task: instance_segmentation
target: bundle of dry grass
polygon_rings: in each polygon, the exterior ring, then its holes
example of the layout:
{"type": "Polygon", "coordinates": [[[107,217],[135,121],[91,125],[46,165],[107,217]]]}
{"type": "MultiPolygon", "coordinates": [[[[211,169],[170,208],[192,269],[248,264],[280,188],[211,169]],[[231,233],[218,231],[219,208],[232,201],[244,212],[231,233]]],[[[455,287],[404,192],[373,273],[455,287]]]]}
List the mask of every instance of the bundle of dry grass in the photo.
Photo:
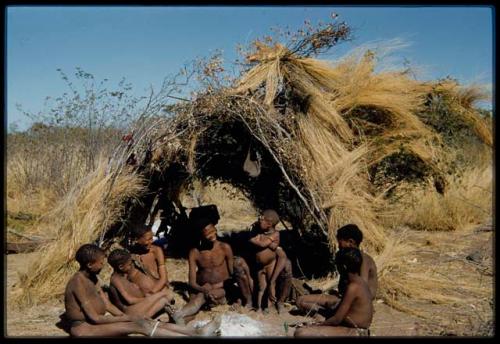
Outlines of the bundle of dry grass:
{"type": "Polygon", "coordinates": [[[62,281],[66,281],[78,268],[74,258],[75,251],[83,244],[93,242],[102,235],[105,230],[123,216],[124,200],[138,197],[143,189],[143,181],[139,175],[127,173],[119,174],[113,181],[113,174],[105,174],[106,163],[101,161],[99,167],[80,182],[67,197],[63,199],[51,213],[47,215],[44,222],[48,228],[52,227],[53,236],[58,239],[41,248],[41,253],[31,265],[26,273],[20,276],[20,287],[13,301],[25,305],[42,302],[59,295],[63,294],[65,285],[62,281]]]}
{"type": "Polygon", "coordinates": [[[436,194],[429,185],[408,186],[406,187],[400,186],[400,190],[397,192],[398,202],[393,205],[393,215],[386,218],[386,224],[391,227],[408,226],[414,229],[432,231],[448,231],[466,228],[472,225],[478,225],[491,218],[493,211],[492,186],[493,180],[491,164],[484,166],[472,167],[464,171],[459,175],[453,175],[447,176],[448,190],[444,195],[436,194]]]}
{"type": "Polygon", "coordinates": [[[457,81],[449,80],[438,82],[433,86],[433,95],[436,97],[442,97],[447,103],[451,105],[451,112],[460,117],[472,128],[480,139],[489,146],[492,147],[493,143],[492,131],[491,128],[484,119],[477,115],[477,111],[474,106],[477,102],[485,100],[490,100],[490,95],[486,92],[485,88],[479,85],[460,86],[457,81]]]}

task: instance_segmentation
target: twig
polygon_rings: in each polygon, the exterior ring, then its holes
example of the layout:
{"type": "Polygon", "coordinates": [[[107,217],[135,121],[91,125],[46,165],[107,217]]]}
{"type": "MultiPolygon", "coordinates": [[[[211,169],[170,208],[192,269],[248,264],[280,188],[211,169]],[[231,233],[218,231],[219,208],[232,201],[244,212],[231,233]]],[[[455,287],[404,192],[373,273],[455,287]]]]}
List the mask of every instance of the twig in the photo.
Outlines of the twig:
{"type": "Polygon", "coordinates": [[[26,235],[20,233],[10,228],[7,228],[7,231],[20,237],[27,239],[31,241],[40,241],[44,239],[41,237],[36,236],[30,237],[26,235]]]}
{"type": "MultiPolygon", "coordinates": [[[[328,233],[324,229],[323,225],[314,212],[310,207],[307,201],[298,188],[292,181],[285,170],[283,166],[272,150],[268,143],[264,139],[253,133],[253,131],[250,126],[245,119],[240,113],[237,113],[237,117],[238,115],[247,127],[252,135],[266,147],[273,158],[278,165],[287,182],[297,194],[308,210],[317,222],[318,225],[324,234],[328,237],[328,233]]],[[[262,135],[262,131],[259,127],[261,133],[262,135]]]]}
{"type": "Polygon", "coordinates": [[[192,100],[190,100],[183,98],[173,96],[167,95],[165,96],[167,97],[179,100],[190,102],[192,100]]]}

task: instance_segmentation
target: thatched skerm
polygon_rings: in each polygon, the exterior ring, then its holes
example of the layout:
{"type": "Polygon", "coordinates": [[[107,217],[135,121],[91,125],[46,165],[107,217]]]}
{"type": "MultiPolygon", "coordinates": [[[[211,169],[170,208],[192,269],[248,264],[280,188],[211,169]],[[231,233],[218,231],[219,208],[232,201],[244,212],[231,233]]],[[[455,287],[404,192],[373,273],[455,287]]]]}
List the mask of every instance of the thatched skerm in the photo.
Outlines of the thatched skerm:
{"type": "MultiPolygon", "coordinates": [[[[421,120],[429,105],[428,100],[438,92],[457,97],[458,114],[472,127],[484,142],[491,145],[491,133],[472,107],[473,102],[483,96],[480,92],[452,87],[450,83],[422,83],[412,79],[404,72],[374,73],[374,55],[369,50],[360,58],[351,57],[334,64],[306,57],[279,44],[271,46],[257,41],[254,52],[247,58],[253,65],[234,87],[207,90],[191,102],[176,106],[173,118],[157,122],[154,134],[147,135],[151,143],[148,147],[150,158],[145,162],[147,178],[150,182],[148,200],[131,212],[135,220],[144,221],[158,188],[173,201],[181,188],[194,177],[203,181],[220,180],[240,188],[259,209],[274,208],[306,239],[299,242],[313,243],[309,249],[295,249],[311,259],[304,269],[317,275],[325,268],[316,262],[328,260],[329,251],[312,247],[335,249],[335,230],[347,223],[357,223],[366,232],[365,247],[374,254],[383,248],[386,237],[376,218],[383,212],[383,202],[376,196],[368,173],[382,161],[397,154],[408,154],[418,166],[422,178],[429,176],[437,179],[436,186],[442,181],[441,162],[443,158],[441,135],[431,126],[421,120]],[[252,177],[244,164],[253,158],[259,160],[260,174],[252,177]]],[[[444,192],[445,185],[440,185],[437,191],[444,192]]]]}
{"type": "MultiPolygon", "coordinates": [[[[429,101],[438,92],[456,99],[462,115],[483,141],[491,145],[491,133],[471,106],[481,95],[440,84],[418,82],[403,72],[374,72],[374,55],[369,50],[361,57],[353,56],[334,64],[308,57],[311,53],[346,37],[345,27],[328,26],[325,30],[315,32],[292,46],[257,42],[247,61],[250,67],[233,87],[211,88],[198,93],[195,99],[169,108],[172,116],[162,117],[157,114],[140,122],[140,128],[134,129],[134,143],[120,146],[109,166],[109,174],[120,175],[130,167],[146,181],[139,200],[125,203],[126,215],[111,226],[89,229],[105,245],[125,237],[129,227],[153,219],[154,212],[161,208],[170,217],[165,221],[180,232],[188,229],[178,196],[194,179],[204,181],[217,180],[229,183],[243,191],[257,209],[274,208],[292,226],[295,237],[288,252],[296,254],[304,274],[319,276],[331,271],[332,253],[335,249],[335,232],[342,225],[355,222],[364,232],[364,249],[375,255],[383,251],[386,235],[377,218],[384,213],[384,202],[373,185],[370,173],[378,164],[396,154],[406,153],[422,165],[422,176],[441,176],[442,140],[437,130],[422,120],[422,114],[432,105],[429,101]],[[126,166],[132,153],[136,166],[126,166]]],[[[83,243],[74,233],[73,240],[83,243]]]]}

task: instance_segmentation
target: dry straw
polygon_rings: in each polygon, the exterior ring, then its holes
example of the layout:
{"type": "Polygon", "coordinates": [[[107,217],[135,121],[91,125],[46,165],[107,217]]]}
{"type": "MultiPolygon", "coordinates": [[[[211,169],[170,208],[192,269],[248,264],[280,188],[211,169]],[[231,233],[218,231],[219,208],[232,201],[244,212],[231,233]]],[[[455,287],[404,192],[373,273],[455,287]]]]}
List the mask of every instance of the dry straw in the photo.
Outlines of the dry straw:
{"type": "Polygon", "coordinates": [[[101,162],[99,167],[80,182],[58,205],[47,217],[47,223],[53,226],[54,234],[57,239],[40,249],[41,254],[29,267],[25,274],[20,275],[20,285],[22,289],[18,292],[14,301],[23,304],[38,303],[62,294],[64,292],[65,282],[78,269],[74,258],[75,251],[83,244],[93,242],[98,238],[101,233],[122,216],[123,207],[125,200],[139,196],[143,188],[142,181],[138,175],[126,173],[117,176],[107,197],[106,191],[112,180],[112,174],[105,174],[106,163],[101,162]]]}

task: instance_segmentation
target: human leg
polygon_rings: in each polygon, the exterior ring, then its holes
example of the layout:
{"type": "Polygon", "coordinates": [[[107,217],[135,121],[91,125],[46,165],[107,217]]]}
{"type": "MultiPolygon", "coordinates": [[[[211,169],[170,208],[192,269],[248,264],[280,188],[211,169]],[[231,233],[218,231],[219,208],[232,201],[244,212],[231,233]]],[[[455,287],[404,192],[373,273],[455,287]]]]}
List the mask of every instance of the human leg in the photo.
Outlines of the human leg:
{"type": "Polygon", "coordinates": [[[207,300],[202,292],[195,294],[191,294],[190,301],[181,309],[175,312],[172,316],[176,324],[183,325],[185,324],[184,317],[191,315],[196,314],[199,310],[205,303],[207,300]]]}
{"type": "Polygon", "coordinates": [[[293,278],[292,270],[292,266],[291,262],[287,257],[285,267],[279,276],[280,282],[280,286],[278,295],[278,299],[276,305],[279,314],[283,309],[283,304],[289,295],[292,285],[292,276],[293,278]]]}
{"type": "Polygon", "coordinates": [[[165,306],[169,303],[168,300],[163,293],[158,293],[146,296],[143,300],[137,303],[127,307],[126,306],[125,313],[129,315],[133,315],[144,316],[150,318],[157,314],[160,310],[165,309],[165,306]]]}
{"type": "Polygon", "coordinates": [[[70,334],[74,337],[113,337],[126,336],[130,334],[141,334],[147,336],[153,335],[169,336],[175,336],[177,333],[162,329],[155,329],[154,326],[146,322],[136,321],[138,322],[121,322],[105,324],[94,324],[84,323],[78,326],[71,328],[70,334]]]}
{"type": "Polygon", "coordinates": [[[244,301],[244,306],[248,307],[252,307],[252,301],[253,281],[250,274],[249,268],[247,264],[243,258],[239,257],[235,257],[233,267],[234,271],[235,279],[237,283],[244,301]]]}
{"type": "Polygon", "coordinates": [[[261,310],[262,303],[262,299],[267,286],[266,273],[265,268],[262,268],[262,270],[258,271],[257,275],[259,287],[257,297],[257,310],[261,310]]]}
{"type": "Polygon", "coordinates": [[[272,303],[277,302],[276,295],[276,281],[278,277],[284,269],[288,259],[284,250],[279,246],[276,250],[276,262],[273,270],[271,275],[269,279],[269,298],[272,303]]]}
{"type": "Polygon", "coordinates": [[[359,329],[354,328],[339,326],[316,326],[305,326],[297,329],[294,334],[295,337],[330,337],[335,336],[339,337],[358,336],[363,332],[357,330],[359,329]]]}
{"type": "Polygon", "coordinates": [[[311,294],[309,295],[304,295],[297,298],[296,302],[296,306],[301,310],[305,312],[314,314],[319,312],[329,316],[332,314],[326,314],[337,306],[341,299],[333,295],[321,294],[311,294]]]}

